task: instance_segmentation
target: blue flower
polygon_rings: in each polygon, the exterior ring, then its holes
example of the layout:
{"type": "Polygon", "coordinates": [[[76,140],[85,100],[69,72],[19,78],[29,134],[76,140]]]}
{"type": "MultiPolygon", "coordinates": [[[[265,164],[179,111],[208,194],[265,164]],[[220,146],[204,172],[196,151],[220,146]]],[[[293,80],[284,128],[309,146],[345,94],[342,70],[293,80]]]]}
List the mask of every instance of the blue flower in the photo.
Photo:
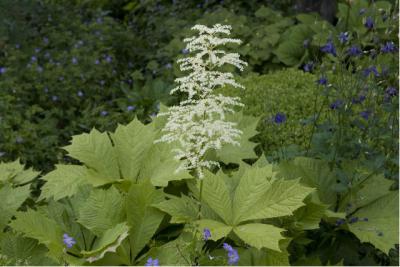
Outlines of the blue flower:
{"type": "Polygon", "coordinates": [[[388,87],[385,92],[388,96],[392,97],[397,95],[397,93],[398,93],[396,88],[394,87],[388,87]]]}
{"type": "Polygon", "coordinates": [[[105,57],[105,59],[107,63],[111,63],[112,61],[112,57],[108,55],[105,57]]]}
{"type": "Polygon", "coordinates": [[[368,120],[371,113],[371,111],[366,110],[361,112],[360,111],[360,115],[363,119],[368,120]]]}
{"type": "Polygon", "coordinates": [[[333,42],[332,41],[328,41],[322,48],[321,46],[321,51],[326,53],[329,54],[333,54],[331,55],[336,56],[336,49],[333,42]]]}
{"type": "Polygon", "coordinates": [[[361,15],[365,14],[366,10],[365,8],[361,8],[359,11],[359,15],[361,15]]]}
{"type": "Polygon", "coordinates": [[[19,49],[21,47],[20,44],[16,44],[15,47],[17,49],[19,49]]]}
{"type": "Polygon", "coordinates": [[[354,45],[350,47],[347,51],[348,55],[357,57],[358,56],[362,55],[362,51],[358,46],[354,45]]]}
{"type": "Polygon", "coordinates": [[[71,238],[68,234],[64,233],[63,238],[63,242],[66,246],[67,248],[71,248],[75,243],[76,245],[76,242],[72,236],[71,238]]]}
{"type": "Polygon", "coordinates": [[[101,80],[100,83],[101,86],[104,86],[105,82],[104,80],[101,80]]]}
{"type": "Polygon", "coordinates": [[[284,123],[286,120],[286,115],[282,113],[278,112],[275,116],[274,118],[274,122],[278,124],[284,123]]]}
{"type": "Polygon", "coordinates": [[[304,48],[308,48],[310,43],[310,40],[309,39],[305,39],[303,42],[303,46],[304,48]]]}
{"type": "Polygon", "coordinates": [[[108,115],[108,112],[104,110],[100,112],[100,115],[103,116],[103,117],[108,115]]]}
{"type": "Polygon", "coordinates": [[[4,74],[7,70],[8,69],[4,67],[0,67],[0,74],[4,74]]]}
{"type": "Polygon", "coordinates": [[[165,68],[170,69],[172,68],[172,64],[171,63],[167,63],[165,66],[165,68]]]}
{"type": "Polygon", "coordinates": [[[76,57],[73,57],[71,61],[72,61],[72,64],[78,64],[78,61],[76,57]]]}
{"type": "Polygon", "coordinates": [[[343,219],[340,219],[336,220],[336,221],[335,225],[338,226],[340,226],[344,224],[345,222],[345,220],[343,219]]]}
{"type": "Polygon", "coordinates": [[[95,62],[96,65],[100,64],[100,63],[99,59],[96,59],[95,62]]]}
{"type": "Polygon", "coordinates": [[[338,40],[339,38],[340,43],[344,44],[345,43],[347,42],[349,37],[349,33],[347,32],[341,32],[339,35],[338,40]]]}
{"type": "Polygon", "coordinates": [[[353,217],[349,219],[349,223],[352,224],[358,222],[359,218],[357,217],[353,217]]]}
{"type": "Polygon", "coordinates": [[[328,80],[327,79],[327,78],[323,76],[321,77],[316,81],[318,83],[316,84],[323,85],[327,85],[328,80]]]}
{"type": "Polygon", "coordinates": [[[21,136],[17,136],[16,139],[16,143],[20,144],[24,142],[24,140],[21,136]]]}
{"type": "Polygon", "coordinates": [[[41,73],[42,71],[43,73],[43,68],[40,66],[37,67],[37,72],[41,73]]]}
{"type": "Polygon", "coordinates": [[[79,97],[83,97],[84,95],[85,94],[81,91],[78,91],[77,94],[79,97]]]}
{"type": "Polygon", "coordinates": [[[353,98],[352,101],[353,104],[361,104],[366,98],[366,96],[364,95],[360,95],[356,98],[353,98]]]}
{"type": "Polygon", "coordinates": [[[43,40],[44,43],[47,44],[49,43],[49,39],[46,37],[44,37],[43,40]]]}
{"type": "Polygon", "coordinates": [[[185,48],[181,50],[182,54],[188,54],[190,51],[186,48],[185,48]]]}
{"type": "Polygon", "coordinates": [[[54,95],[52,97],[52,101],[54,102],[58,101],[59,97],[58,99],[58,96],[54,95]]]}
{"type": "Polygon", "coordinates": [[[145,265],[146,266],[159,266],[159,261],[158,259],[154,259],[153,261],[152,257],[149,257],[145,265]]]}
{"type": "Polygon", "coordinates": [[[312,71],[314,66],[313,63],[314,62],[309,62],[307,63],[303,66],[303,70],[306,72],[310,72],[312,71]]]}
{"type": "Polygon", "coordinates": [[[239,260],[239,256],[237,250],[233,249],[229,244],[225,243],[223,243],[223,247],[228,253],[228,263],[229,265],[233,265],[237,263],[239,260]]]}
{"type": "Polygon", "coordinates": [[[44,55],[45,58],[50,58],[51,56],[49,52],[46,52],[44,55]]]}
{"type": "Polygon", "coordinates": [[[368,77],[372,72],[376,78],[377,77],[379,76],[379,73],[375,66],[370,66],[370,67],[363,70],[363,75],[366,77],[368,77]]]}
{"type": "Polygon", "coordinates": [[[370,30],[374,28],[374,22],[372,18],[373,17],[368,17],[365,22],[364,25],[366,28],[370,30]]]}
{"type": "Polygon", "coordinates": [[[35,48],[35,53],[38,53],[42,50],[40,48],[35,48]]]}
{"type": "Polygon", "coordinates": [[[330,108],[333,110],[335,110],[339,108],[343,105],[343,101],[339,99],[334,102],[330,104],[330,108]]]}
{"type": "Polygon", "coordinates": [[[394,42],[390,41],[392,42],[388,42],[384,44],[381,48],[381,52],[384,53],[393,53],[397,51],[397,47],[395,46],[394,42]]]}
{"type": "Polygon", "coordinates": [[[367,222],[370,220],[367,218],[363,218],[362,221],[367,222]]]}
{"type": "Polygon", "coordinates": [[[31,62],[36,62],[37,60],[36,56],[32,56],[31,58],[31,62]]]}
{"type": "Polygon", "coordinates": [[[206,228],[204,228],[203,233],[203,239],[206,241],[211,238],[211,234],[210,229],[206,228]]]}
{"type": "Polygon", "coordinates": [[[128,106],[127,107],[127,111],[132,111],[136,109],[136,107],[131,105],[130,105],[128,106]]]}

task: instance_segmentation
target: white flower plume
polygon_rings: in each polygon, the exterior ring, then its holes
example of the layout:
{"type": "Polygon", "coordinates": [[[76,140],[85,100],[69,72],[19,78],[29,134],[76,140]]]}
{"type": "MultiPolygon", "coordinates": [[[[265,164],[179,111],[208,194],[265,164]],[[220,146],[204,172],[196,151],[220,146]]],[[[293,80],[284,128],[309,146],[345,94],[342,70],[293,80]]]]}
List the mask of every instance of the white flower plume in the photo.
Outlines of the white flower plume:
{"type": "Polygon", "coordinates": [[[239,145],[237,140],[243,132],[235,128],[236,124],[225,120],[225,114],[234,112],[234,107],[243,106],[238,97],[229,97],[214,93],[214,89],[228,85],[241,88],[244,87],[236,82],[232,73],[219,71],[218,68],[226,64],[232,65],[241,70],[248,64],[241,60],[239,54],[226,52],[218,47],[229,43],[240,44],[241,40],[222,37],[230,34],[231,26],[217,24],[210,28],[203,25],[195,25],[192,30],[198,31],[198,35],[183,40],[187,43],[186,50],[195,55],[178,60],[181,70],[190,72],[187,76],[174,80],[178,84],[170,93],[180,92],[187,95],[187,100],[182,101],[179,106],[173,106],[166,112],[158,115],[163,116],[168,116],[167,122],[162,131],[166,133],[156,142],[178,142],[180,148],[176,150],[176,158],[183,161],[179,169],[195,170],[199,178],[203,177],[202,169],[218,166],[218,162],[205,159],[206,152],[211,149],[218,150],[225,144],[239,145]]]}

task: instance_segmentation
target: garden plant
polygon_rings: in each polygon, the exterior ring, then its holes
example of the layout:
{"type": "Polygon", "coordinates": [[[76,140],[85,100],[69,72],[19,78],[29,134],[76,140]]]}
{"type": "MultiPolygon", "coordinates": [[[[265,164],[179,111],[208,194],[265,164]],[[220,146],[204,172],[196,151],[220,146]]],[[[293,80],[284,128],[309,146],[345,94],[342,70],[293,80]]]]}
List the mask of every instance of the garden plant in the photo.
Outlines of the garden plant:
{"type": "Polygon", "coordinates": [[[399,110],[398,1],[332,1],[338,7],[334,21],[326,21],[318,13],[301,13],[298,8],[304,1],[188,1],[140,0],[113,1],[3,0],[0,4],[0,265],[67,266],[194,266],[388,265],[399,266],[399,110]]]}

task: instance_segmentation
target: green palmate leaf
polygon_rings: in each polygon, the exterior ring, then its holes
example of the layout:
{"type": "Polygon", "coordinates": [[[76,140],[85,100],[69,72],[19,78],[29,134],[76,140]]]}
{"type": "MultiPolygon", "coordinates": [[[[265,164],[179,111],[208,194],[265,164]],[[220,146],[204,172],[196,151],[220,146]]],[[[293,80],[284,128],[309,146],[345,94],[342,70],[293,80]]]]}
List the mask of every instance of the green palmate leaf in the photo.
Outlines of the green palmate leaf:
{"type": "Polygon", "coordinates": [[[162,143],[154,145],[149,149],[149,153],[146,155],[146,159],[143,163],[140,170],[139,178],[143,179],[150,178],[153,185],[158,186],[166,187],[169,181],[187,179],[192,177],[188,172],[184,170],[177,172],[180,162],[174,158],[172,151],[173,145],[162,143]]]}
{"type": "Polygon", "coordinates": [[[10,261],[10,265],[36,265],[43,266],[56,265],[58,264],[46,256],[48,251],[44,245],[39,245],[37,241],[33,239],[27,238],[8,232],[3,235],[0,241],[0,254],[7,257],[10,261]]]}
{"type": "Polygon", "coordinates": [[[305,197],[311,193],[314,189],[301,185],[299,180],[283,180],[279,179],[272,182],[261,199],[254,205],[245,212],[241,217],[241,221],[248,220],[268,218],[284,216],[293,214],[295,210],[304,205],[303,201],[305,197]]]}
{"type": "Polygon", "coordinates": [[[259,118],[244,115],[240,112],[233,115],[227,116],[227,120],[232,122],[238,123],[238,127],[243,133],[238,141],[240,144],[240,146],[236,146],[231,144],[228,144],[222,147],[222,149],[217,151],[217,156],[219,160],[225,163],[238,163],[242,162],[242,159],[249,159],[258,158],[254,151],[254,149],[258,144],[249,141],[249,139],[257,134],[256,128],[259,120],[259,118]]]}
{"type": "Polygon", "coordinates": [[[63,250],[64,248],[62,240],[63,232],[61,228],[55,221],[50,219],[40,212],[31,210],[24,212],[18,212],[16,215],[16,219],[9,224],[15,230],[23,234],[24,236],[32,238],[37,240],[41,244],[43,244],[49,249],[48,256],[58,261],[62,258],[63,250]]]}
{"type": "Polygon", "coordinates": [[[92,251],[83,251],[81,252],[85,257],[88,262],[93,262],[103,258],[106,253],[111,252],[116,252],[116,249],[120,246],[122,242],[128,235],[129,228],[125,222],[116,225],[109,229],[104,232],[100,237],[100,238],[95,241],[92,251]]]}
{"type": "Polygon", "coordinates": [[[4,182],[8,181],[12,183],[17,185],[26,183],[32,180],[38,176],[39,172],[33,171],[32,168],[31,168],[24,170],[24,165],[19,162],[19,160],[14,161],[6,163],[0,163],[0,182],[4,182]]]}
{"type": "Polygon", "coordinates": [[[56,165],[56,169],[53,171],[42,177],[42,179],[46,181],[45,185],[42,188],[41,199],[53,197],[55,201],[61,199],[65,197],[70,197],[76,194],[81,186],[87,184],[85,178],[87,170],[85,166],[69,165],[56,165]]]}
{"type": "Polygon", "coordinates": [[[296,229],[303,230],[307,230],[318,229],[321,218],[325,217],[327,212],[328,206],[318,201],[313,200],[313,199],[309,197],[304,201],[306,205],[294,211],[293,221],[292,226],[296,229]]]}
{"type": "Polygon", "coordinates": [[[216,213],[228,224],[232,224],[232,202],[228,187],[227,185],[221,177],[213,174],[209,172],[205,172],[205,176],[203,180],[203,186],[202,199],[209,205],[212,210],[216,213]]]}
{"type": "Polygon", "coordinates": [[[236,188],[235,194],[233,200],[234,220],[233,218],[234,223],[238,223],[246,218],[248,212],[260,199],[266,192],[271,185],[272,169],[268,167],[261,168],[255,167],[251,168],[247,168],[240,180],[239,184],[236,188]]]}
{"type": "Polygon", "coordinates": [[[220,222],[212,220],[205,219],[195,222],[199,225],[198,226],[199,229],[203,229],[207,228],[211,231],[211,235],[210,239],[216,241],[222,238],[222,237],[226,237],[230,233],[233,228],[232,227],[220,222]]]}
{"type": "Polygon", "coordinates": [[[171,216],[171,223],[188,223],[193,221],[197,219],[198,206],[196,202],[192,199],[184,195],[179,198],[174,198],[152,205],[171,216]]]}
{"type": "Polygon", "coordinates": [[[132,122],[125,126],[119,125],[116,131],[112,136],[118,156],[118,160],[122,175],[124,179],[137,180],[141,168],[148,159],[146,156],[149,150],[153,145],[155,134],[154,124],[144,125],[136,119],[132,121],[132,122]]]}
{"type": "Polygon", "coordinates": [[[162,191],[154,189],[149,180],[145,180],[139,184],[133,184],[131,187],[126,200],[126,208],[128,225],[130,226],[129,238],[131,246],[131,253],[133,259],[153,236],[158,228],[164,216],[164,214],[152,205],[162,202],[164,200],[162,191]]]}
{"type": "Polygon", "coordinates": [[[252,246],[259,249],[262,248],[268,248],[280,252],[279,241],[285,238],[280,234],[285,230],[271,225],[255,223],[251,224],[247,224],[234,227],[234,231],[243,241],[252,246]]]}
{"type": "Polygon", "coordinates": [[[361,241],[370,243],[387,254],[394,245],[399,243],[399,209],[398,211],[399,196],[398,191],[394,191],[360,209],[351,216],[361,218],[367,218],[368,221],[359,220],[361,221],[349,225],[349,228],[361,241]]]}
{"type": "Polygon", "coordinates": [[[292,179],[301,178],[302,183],[311,187],[317,188],[317,191],[319,198],[323,202],[331,207],[336,204],[337,193],[335,192],[334,187],[336,184],[336,179],[335,175],[331,172],[327,163],[321,160],[300,157],[293,160],[294,161],[280,163],[277,169],[279,177],[283,177],[287,179],[292,179]]]}
{"type": "Polygon", "coordinates": [[[243,266],[289,266],[289,254],[287,251],[287,247],[291,239],[284,239],[279,242],[280,248],[283,251],[279,252],[274,250],[264,248],[260,249],[253,248],[239,249],[239,253],[240,257],[238,265],[243,266]]]}
{"type": "Polygon", "coordinates": [[[117,159],[116,152],[107,133],[101,133],[94,128],[89,134],[84,134],[73,136],[72,144],[64,148],[68,151],[69,155],[70,156],[77,159],[83,163],[90,169],[89,176],[94,176],[99,178],[104,181],[97,185],[111,183],[120,178],[117,159]]]}
{"type": "Polygon", "coordinates": [[[122,197],[118,190],[113,187],[109,187],[111,188],[107,190],[100,189],[96,189],[91,192],[90,197],[86,201],[79,209],[79,215],[78,222],[84,226],[89,229],[94,233],[99,236],[104,232],[119,223],[124,219],[124,202],[122,197]]]}
{"type": "Polygon", "coordinates": [[[8,222],[11,218],[16,212],[23,202],[28,198],[30,194],[29,185],[21,187],[13,187],[8,183],[1,187],[0,188],[0,231],[2,231],[8,222]]]}

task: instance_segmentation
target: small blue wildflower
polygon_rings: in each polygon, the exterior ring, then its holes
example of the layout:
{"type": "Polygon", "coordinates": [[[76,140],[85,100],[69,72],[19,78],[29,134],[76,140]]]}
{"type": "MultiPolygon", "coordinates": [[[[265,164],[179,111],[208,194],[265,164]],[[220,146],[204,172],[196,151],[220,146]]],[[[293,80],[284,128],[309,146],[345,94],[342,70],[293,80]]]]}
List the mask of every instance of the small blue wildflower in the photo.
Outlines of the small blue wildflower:
{"type": "Polygon", "coordinates": [[[338,226],[340,226],[344,224],[345,222],[345,220],[343,219],[340,219],[336,220],[336,221],[335,225],[338,226]]]}
{"type": "Polygon", "coordinates": [[[321,46],[321,51],[326,53],[329,54],[333,54],[331,55],[336,56],[336,49],[333,42],[331,40],[329,41],[322,47],[321,46]]]}
{"type": "Polygon", "coordinates": [[[330,108],[333,110],[335,110],[341,107],[343,103],[343,101],[339,99],[334,102],[330,104],[330,108]]]}
{"type": "Polygon", "coordinates": [[[323,85],[327,85],[328,80],[327,79],[327,78],[323,76],[321,77],[316,81],[318,83],[316,84],[323,85]]]}
{"type": "Polygon", "coordinates": [[[72,64],[78,64],[78,61],[76,57],[73,57],[71,61],[72,61],[72,64]]]}
{"type": "Polygon", "coordinates": [[[388,96],[392,97],[397,95],[397,93],[398,93],[396,88],[394,87],[388,87],[385,92],[388,96]]]}
{"type": "Polygon", "coordinates": [[[37,60],[36,56],[32,56],[31,58],[31,62],[36,62],[37,60]]]}
{"type": "Polygon", "coordinates": [[[132,111],[136,109],[136,107],[131,105],[130,105],[128,106],[127,107],[127,111],[132,111]]]}
{"type": "Polygon", "coordinates": [[[204,228],[203,233],[203,239],[206,241],[211,238],[211,234],[210,229],[206,228],[204,228]]]}
{"type": "Polygon", "coordinates": [[[152,257],[149,257],[145,265],[146,266],[159,266],[159,261],[158,259],[154,259],[153,261],[152,257]]]}
{"type": "Polygon", "coordinates": [[[371,73],[374,74],[375,77],[378,77],[379,75],[379,73],[375,66],[372,66],[363,70],[363,75],[366,77],[368,77],[371,73]]]}
{"type": "Polygon", "coordinates": [[[101,31],[97,30],[96,32],[95,30],[95,35],[98,36],[102,35],[101,34],[101,31]]]}
{"type": "Polygon", "coordinates": [[[102,24],[103,20],[100,16],[99,18],[96,19],[96,21],[98,24],[102,24]]]}
{"type": "Polygon", "coordinates": [[[172,64],[171,63],[167,63],[165,66],[165,68],[170,69],[172,68],[172,64]]]}
{"type": "Polygon", "coordinates": [[[366,98],[366,96],[364,95],[360,95],[356,98],[353,98],[352,101],[353,104],[361,104],[366,98]]]}
{"type": "Polygon", "coordinates": [[[54,95],[52,97],[52,101],[54,102],[58,101],[59,97],[58,99],[58,96],[54,95]]]}
{"type": "Polygon", "coordinates": [[[96,59],[94,63],[97,65],[100,64],[100,60],[98,59],[96,59]]]}
{"type": "Polygon", "coordinates": [[[108,115],[108,112],[104,110],[100,112],[100,115],[103,116],[103,117],[108,115]]]}
{"type": "Polygon", "coordinates": [[[101,86],[104,86],[105,82],[104,80],[101,80],[100,83],[101,86]]]}
{"type": "Polygon", "coordinates": [[[274,118],[274,122],[278,124],[284,123],[286,120],[286,115],[282,113],[278,112],[275,116],[274,118]]]}
{"type": "Polygon", "coordinates": [[[395,46],[394,42],[390,41],[392,42],[388,42],[384,44],[381,48],[381,52],[384,53],[393,53],[397,51],[397,47],[395,46]]]}
{"type": "Polygon", "coordinates": [[[4,67],[0,67],[0,74],[4,74],[7,70],[8,69],[4,67]]]}
{"type": "Polygon", "coordinates": [[[49,58],[51,57],[50,53],[48,52],[47,51],[44,55],[44,57],[48,59],[49,58]]]}
{"type": "Polygon", "coordinates": [[[237,250],[233,249],[229,244],[225,243],[223,243],[223,247],[228,253],[228,263],[229,265],[233,265],[237,263],[239,260],[239,256],[237,250]]]}
{"type": "Polygon", "coordinates": [[[355,223],[359,221],[359,218],[357,217],[353,217],[349,219],[349,223],[351,224],[355,223]]]}
{"type": "Polygon", "coordinates": [[[181,50],[182,54],[188,54],[190,51],[186,48],[185,48],[181,50]]]}
{"type": "Polygon", "coordinates": [[[107,63],[111,63],[112,61],[112,57],[108,55],[105,57],[105,59],[107,63]]]}
{"type": "Polygon", "coordinates": [[[371,111],[367,110],[360,112],[360,115],[363,119],[368,120],[371,113],[371,111]]]}
{"type": "Polygon", "coordinates": [[[312,71],[314,66],[313,63],[314,62],[309,62],[307,63],[303,66],[303,70],[306,72],[310,72],[312,71]]]}
{"type": "Polygon", "coordinates": [[[351,56],[357,57],[358,56],[362,55],[362,51],[358,46],[354,45],[350,47],[347,51],[348,55],[351,56]]]}
{"type": "Polygon", "coordinates": [[[67,248],[71,248],[75,243],[76,245],[76,242],[74,238],[69,236],[68,234],[64,233],[63,236],[63,242],[66,246],[67,248]]]}
{"type": "Polygon", "coordinates": [[[372,18],[373,17],[368,17],[365,22],[364,25],[366,28],[370,30],[374,28],[374,22],[372,18]]]}
{"type": "Polygon", "coordinates": [[[17,49],[19,49],[21,47],[20,44],[16,44],[15,47],[17,49]]]}
{"type": "Polygon", "coordinates": [[[49,91],[48,87],[46,87],[42,90],[46,93],[50,92],[49,91]]]}
{"type": "Polygon", "coordinates": [[[367,222],[369,221],[369,219],[365,217],[365,218],[362,219],[362,221],[367,222]]]}
{"type": "Polygon", "coordinates": [[[64,79],[63,75],[62,77],[61,75],[58,79],[59,81],[63,81],[64,79]]]}
{"type": "Polygon", "coordinates": [[[35,48],[35,53],[38,53],[42,50],[40,48],[35,48]]]}
{"type": "Polygon", "coordinates": [[[47,44],[49,43],[49,39],[46,37],[44,37],[43,40],[44,43],[47,44]]]}
{"type": "Polygon", "coordinates": [[[365,14],[366,10],[365,8],[361,8],[359,11],[359,15],[361,15],[365,14]]]}
{"type": "Polygon", "coordinates": [[[77,94],[79,97],[83,97],[84,95],[85,94],[81,91],[78,91],[77,94]]]}
{"type": "Polygon", "coordinates": [[[339,38],[340,43],[344,44],[345,43],[348,41],[349,37],[349,33],[347,32],[341,32],[339,35],[338,40],[339,38]]]}
{"type": "Polygon", "coordinates": [[[42,71],[43,73],[43,68],[40,66],[37,67],[37,72],[41,73],[42,71]]]}

